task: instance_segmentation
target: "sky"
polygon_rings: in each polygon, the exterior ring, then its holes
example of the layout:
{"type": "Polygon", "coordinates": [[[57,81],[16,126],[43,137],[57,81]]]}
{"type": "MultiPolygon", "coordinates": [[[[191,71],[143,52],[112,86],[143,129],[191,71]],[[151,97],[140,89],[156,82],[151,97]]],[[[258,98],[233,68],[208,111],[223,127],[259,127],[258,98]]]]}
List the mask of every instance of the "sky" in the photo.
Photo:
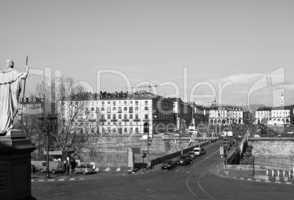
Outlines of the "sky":
{"type": "MultiPolygon", "coordinates": [[[[293,11],[294,2],[290,0],[226,1],[210,0],[204,1],[190,0],[167,1],[155,0],[107,0],[103,1],[97,0],[90,1],[84,0],[28,0],[24,1],[14,0],[0,0],[0,67],[5,66],[5,59],[10,58],[14,59],[18,70],[22,70],[25,63],[25,57],[29,56],[32,69],[51,70],[54,74],[57,70],[64,75],[89,85],[97,91],[97,72],[101,73],[100,88],[108,91],[126,90],[127,84],[122,75],[134,86],[143,82],[151,82],[158,85],[157,91],[161,94],[167,96],[173,96],[178,89],[181,97],[189,99],[194,86],[203,82],[211,84],[216,88],[227,79],[233,79],[233,83],[226,87],[218,101],[227,104],[246,104],[248,92],[255,82],[265,77],[271,77],[271,73],[283,68],[285,78],[280,75],[286,84],[291,85],[291,79],[294,74],[294,15],[293,11]]],[[[252,102],[260,104],[271,104],[272,100],[271,93],[273,86],[258,89],[252,97],[252,102]]],[[[292,87],[287,87],[286,95],[288,103],[294,102],[292,87]]],[[[40,77],[32,75],[28,83],[32,91],[35,83],[40,77]]],[[[208,90],[205,86],[199,89],[200,93],[206,94],[208,90]]],[[[209,98],[196,101],[207,102],[214,98],[209,98]]],[[[280,86],[284,84],[280,81],[276,82],[280,86]]]]}

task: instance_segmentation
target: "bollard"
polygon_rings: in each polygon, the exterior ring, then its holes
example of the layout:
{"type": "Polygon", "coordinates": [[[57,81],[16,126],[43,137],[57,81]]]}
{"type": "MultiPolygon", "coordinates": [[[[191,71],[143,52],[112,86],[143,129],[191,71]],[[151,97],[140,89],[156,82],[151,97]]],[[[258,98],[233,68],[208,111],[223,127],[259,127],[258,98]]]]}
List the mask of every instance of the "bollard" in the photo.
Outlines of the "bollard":
{"type": "Polygon", "coordinates": [[[280,177],[280,170],[277,170],[277,176],[280,177]]]}
{"type": "Polygon", "coordinates": [[[272,177],[276,176],[275,175],[275,173],[273,169],[271,170],[272,172],[272,177]]]}
{"type": "Polygon", "coordinates": [[[269,171],[270,170],[266,169],[266,176],[269,176],[269,171]]]}
{"type": "Polygon", "coordinates": [[[286,170],[283,170],[283,177],[286,177],[286,170]]]}

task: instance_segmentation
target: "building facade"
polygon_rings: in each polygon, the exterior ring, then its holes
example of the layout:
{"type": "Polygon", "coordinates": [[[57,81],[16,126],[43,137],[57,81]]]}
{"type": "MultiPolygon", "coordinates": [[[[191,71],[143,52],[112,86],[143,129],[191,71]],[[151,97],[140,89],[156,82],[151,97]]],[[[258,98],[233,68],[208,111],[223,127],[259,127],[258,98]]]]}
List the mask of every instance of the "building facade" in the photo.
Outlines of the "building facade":
{"type": "Polygon", "coordinates": [[[259,108],[255,113],[255,118],[256,124],[260,124],[260,123],[268,125],[277,126],[284,126],[288,125],[293,124],[294,118],[294,106],[292,105],[290,106],[275,107],[269,108],[259,108]]]}
{"type": "Polygon", "coordinates": [[[194,123],[196,127],[201,124],[208,124],[209,116],[209,108],[199,105],[193,104],[191,105],[193,109],[193,118],[194,122],[192,123],[194,123]]]}
{"type": "Polygon", "coordinates": [[[179,98],[170,98],[171,101],[173,101],[173,111],[175,115],[176,121],[176,130],[183,130],[187,129],[190,125],[195,123],[195,120],[193,114],[194,109],[193,105],[190,104],[183,101],[179,98]]]}
{"type": "Polygon", "coordinates": [[[244,109],[240,107],[230,106],[212,106],[209,110],[209,124],[212,125],[226,125],[224,126],[235,124],[244,124],[244,109]]]}
{"type": "MultiPolygon", "coordinates": [[[[59,118],[68,122],[68,123],[72,123],[72,131],[73,131],[83,134],[97,134],[101,136],[126,135],[124,136],[135,134],[152,136],[154,134],[170,131],[177,129],[177,124],[179,120],[177,117],[180,116],[180,120],[184,119],[186,123],[190,123],[191,119],[189,120],[188,114],[186,115],[181,112],[179,113],[175,112],[176,109],[175,98],[166,98],[155,96],[151,97],[130,98],[92,100],[82,101],[67,101],[59,102],[58,109],[60,114],[59,118]]],[[[182,107],[181,102],[178,107],[182,107]]],[[[191,113],[190,118],[192,118],[191,113]]]]}
{"type": "Polygon", "coordinates": [[[258,108],[255,112],[255,124],[267,124],[268,122],[271,118],[271,108],[267,107],[261,107],[263,108],[258,108]]]}

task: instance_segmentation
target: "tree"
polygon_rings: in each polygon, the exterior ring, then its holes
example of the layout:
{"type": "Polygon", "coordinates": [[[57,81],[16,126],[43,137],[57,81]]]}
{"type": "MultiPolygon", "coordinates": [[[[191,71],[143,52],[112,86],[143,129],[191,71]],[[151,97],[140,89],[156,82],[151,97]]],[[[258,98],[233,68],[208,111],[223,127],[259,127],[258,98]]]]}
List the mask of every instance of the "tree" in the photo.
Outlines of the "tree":
{"type": "Polygon", "coordinates": [[[39,117],[43,114],[41,113],[37,114],[33,114],[33,115],[28,114],[24,114],[23,119],[24,120],[21,120],[23,126],[22,127],[26,134],[26,135],[30,137],[36,148],[36,152],[35,150],[32,154],[32,158],[35,159],[41,159],[43,158],[43,154],[44,148],[46,144],[46,137],[43,133],[43,124],[39,119],[39,117]]]}
{"type": "Polygon", "coordinates": [[[89,136],[89,132],[85,131],[83,122],[88,118],[89,112],[87,109],[83,100],[88,100],[93,97],[91,97],[91,93],[85,91],[83,87],[79,85],[75,85],[75,82],[71,79],[67,78],[62,80],[60,85],[59,92],[60,95],[58,99],[57,105],[58,129],[57,134],[52,135],[54,139],[55,143],[55,147],[63,152],[69,151],[73,151],[77,153],[87,144],[89,136]]]}
{"type": "Polygon", "coordinates": [[[40,119],[31,120],[36,123],[26,123],[26,131],[31,133],[31,138],[34,138],[39,147],[40,151],[44,151],[46,143],[46,137],[49,132],[49,141],[51,149],[59,150],[63,152],[67,152],[69,150],[79,151],[87,142],[88,138],[88,133],[84,131],[80,131],[84,129],[80,129],[77,125],[85,115],[84,102],[74,103],[80,100],[85,100],[90,98],[89,94],[82,86],[75,84],[75,82],[72,78],[60,77],[61,78],[55,82],[59,83],[55,85],[55,94],[56,98],[54,103],[49,97],[51,89],[44,82],[40,82],[36,87],[36,97],[40,98],[44,101],[44,104],[48,104],[55,103],[56,107],[56,111],[52,111],[52,113],[48,113],[43,110],[42,117],[39,116],[40,119]],[[54,115],[58,120],[49,120],[47,114],[54,115]],[[34,129],[36,131],[31,131],[34,129]]]}
{"type": "Polygon", "coordinates": [[[83,129],[76,128],[85,111],[84,110],[84,103],[82,102],[76,102],[72,101],[68,100],[70,101],[60,101],[58,104],[58,111],[59,109],[58,116],[58,134],[54,135],[56,146],[56,148],[60,149],[63,153],[64,152],[70,149],[75,150],[80,149],[81,145],[83,145],[86,141],[87,137],[85,136],[88,136],[86,132],[82,131],[83,129]]]}

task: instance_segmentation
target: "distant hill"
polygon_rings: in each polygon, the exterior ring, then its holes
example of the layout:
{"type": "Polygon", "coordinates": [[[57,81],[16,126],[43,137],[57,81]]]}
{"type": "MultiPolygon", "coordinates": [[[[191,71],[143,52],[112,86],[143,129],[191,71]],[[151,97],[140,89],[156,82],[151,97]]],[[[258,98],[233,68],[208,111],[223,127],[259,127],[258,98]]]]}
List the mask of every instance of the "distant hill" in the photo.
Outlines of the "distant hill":
{"type": "Polygon", "coordinates": [[[250,111],[251,112],[255,112],[258,108],[262,107],[266,107],[265,106],[264,104],[251,104],[253,105],[245,106],[244,107],[245,109],[250,111]]]}

